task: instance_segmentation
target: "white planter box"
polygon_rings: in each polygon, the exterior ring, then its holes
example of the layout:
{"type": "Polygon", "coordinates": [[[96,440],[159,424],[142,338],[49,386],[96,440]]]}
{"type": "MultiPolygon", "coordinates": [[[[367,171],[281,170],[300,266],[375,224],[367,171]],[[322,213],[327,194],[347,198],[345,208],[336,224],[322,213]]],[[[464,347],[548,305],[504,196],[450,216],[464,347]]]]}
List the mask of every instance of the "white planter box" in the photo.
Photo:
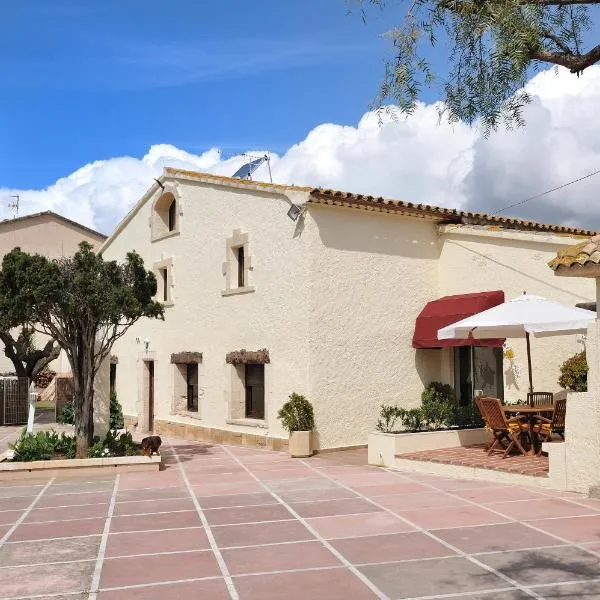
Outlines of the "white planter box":
{"type": "Polygon", "coordinates": [[[483,428],[475,429],[460,429],[440,431],[430,431],[411,433],[401,433],[397,434],[374,432],[370,433],[368,439],[368,464],[389,467],[396,465],[395,455],[406,453],[487,443],[490,439],[488,432],[483,428]]]}
{"type": "Polygon", "coordinates": [[[311,431],[294,431],[290,432],[289,441],[289,452],[292,457],[308,457],[312,455],[311,440],[311,431]]]}
{"type": "Polygon", "coordinates": [[[6,461],[0,462],[0,481],[19,479],[62,476],[76,476],[109,472],[107,473],[147,471],[159,471],[162,459],[160,455],[150,456],[131,456],[103,458],[67,459],[27,462],[12,462],[6,461]]]}

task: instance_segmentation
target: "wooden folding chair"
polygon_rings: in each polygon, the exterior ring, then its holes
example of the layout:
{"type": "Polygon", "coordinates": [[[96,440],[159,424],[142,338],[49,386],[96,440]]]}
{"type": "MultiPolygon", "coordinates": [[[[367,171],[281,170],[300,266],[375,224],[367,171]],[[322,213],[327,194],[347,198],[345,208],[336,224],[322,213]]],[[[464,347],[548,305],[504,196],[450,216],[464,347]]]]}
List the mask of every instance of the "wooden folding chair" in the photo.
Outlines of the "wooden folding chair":
{"type": "MultiPolygon", "coordinates": [[[[534,431],[543,442],[551,441],[552,437],[556,432],[564,441],[565,437],[566,398],[556,399],[554,406],[554,410],[552,415],[552,419],[538,416],[534,425],[534,431]]],[[[542,451],[540,443],[540,448],[537,454],[540,455],[542,451]]]]}
{"type": "Polygon", "coordinates": [[[548,406],[553,404],[553,393],[549,392],[531,392],[527,394],[527,401],[530,406],[548,406]]]}
{"type": "Polygon", "coordinates": [[[507,420],[500,400],[496,398],[484,397],[482,396],[475,399],[477,406],[486,425],[486,428],[493,434],[493,441],[487,450],[487,454],[490,455],[495,452],[502,452],[504,459],[515,446],[523,455],[528,455],[522,444],[520,438],[523,433],[529,431],[529,425],[518,418],[514,418],[507,420]]]}

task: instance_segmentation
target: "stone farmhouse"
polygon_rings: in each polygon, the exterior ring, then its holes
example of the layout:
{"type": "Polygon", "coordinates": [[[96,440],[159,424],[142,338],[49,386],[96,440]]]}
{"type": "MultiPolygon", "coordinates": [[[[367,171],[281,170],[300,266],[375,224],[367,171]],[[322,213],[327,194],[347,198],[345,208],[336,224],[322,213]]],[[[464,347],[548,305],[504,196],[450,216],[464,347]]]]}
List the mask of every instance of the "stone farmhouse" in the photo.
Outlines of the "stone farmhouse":
{"type": "MultiPolygon", "coordinates": [[[[437,341],[437,328],[526,292],[573,305],[595,300],[595,282],[582,278],[553,278],[546,265],[559,250],[593,235],[591,231],[329,190],[257,182],[167,168],[116,228],[100,249],[106,259],[122,260],[134,248],[158,277],[158,297],[165,307],[165,321],[140,321],[115,345],[111,377],[129,425],[137,423],[140,429],[199,439],[283,448],[287,439],[277,419],[277,411],[292,391],[303,394],[315,405],[316,447],[321,450],[365,445],[382,404],[419,405],[422,389],[433,380],[452,384],[461,403],[470,403],[474,390],[511,400],[526,398],[527,377],[524,340],[508,340],[514,359],[506,358],[501,341],[437,341]]],[[[567,336],[536,340],[533,355],[536,388],[555,392],[561,362],[581,349],[581,338],[567,336]]]]}

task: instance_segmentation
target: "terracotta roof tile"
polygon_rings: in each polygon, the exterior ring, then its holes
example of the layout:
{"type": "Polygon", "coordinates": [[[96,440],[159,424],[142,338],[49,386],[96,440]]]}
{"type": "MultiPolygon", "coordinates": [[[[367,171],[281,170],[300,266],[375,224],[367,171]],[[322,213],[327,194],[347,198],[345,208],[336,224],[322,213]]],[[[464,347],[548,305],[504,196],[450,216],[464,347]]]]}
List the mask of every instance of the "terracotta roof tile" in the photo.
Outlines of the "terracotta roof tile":
{"type": "Polygon", "coordinates": [[[471,225],[494,225],[505,228],[529,231],[535,231],[584,236],[592,236],[597,233],[592,230],[588,230],[562,225],[549,224],[509,217],[499,216],[447,208],[424,204],[416,204],[409,202],[355,194],[334,190],[316,188],[312,190],[309,202],[313,203],[350,206],[367,210],[375,210],[415,216],[438,218],[441,222],[471,225]]]}
{"type": "Polygon", "coordinates": [[[596,265],[600,264],[600,235],[595,235],[587,240],[577,244],[569,246],[558,251],[557,256],[548,263],[551,269],[555,271],[559,269],[564,270],[573,267],[582,267],[586,265],[596,265]]]}

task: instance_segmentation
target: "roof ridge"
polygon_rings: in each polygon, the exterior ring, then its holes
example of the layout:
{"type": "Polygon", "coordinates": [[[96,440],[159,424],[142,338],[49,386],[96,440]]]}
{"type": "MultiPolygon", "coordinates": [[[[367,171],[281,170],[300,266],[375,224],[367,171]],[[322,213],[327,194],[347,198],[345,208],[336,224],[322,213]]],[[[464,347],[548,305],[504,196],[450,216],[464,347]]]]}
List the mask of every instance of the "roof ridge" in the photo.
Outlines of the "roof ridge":
{"type": "Polygon", "coordinates": [[[46,216],[51,216],[59,219],[72,225],[95,235],[105,240],[108,239],[106,235],[100,232],[80,223],[51,210],[44,211],[40,211],[12,218],[8,218],[0,220],[0,225],[16,222],[21,222],[25,220],[46,216]]]}
{"type": "Polygon", "coordinates": [[[309,186],[301,186],[290,184],[283,184],[259,181],[247,179],[237,178],[205,172],[181,169],[170,167],[165,167],[164,172],[167,175],[177,176],[178,175],[194,179],[214,181],[216,182],[221,181],[225,183],[232,183],[244,185],[250,187],[256,187],[282,189],[296,189],[302,191],[309,191],[313,188],[309,186]]]}
{"type": "Polygon", "coordinates": [[[383,205],[388,211],[410,213],[423,215],[438,216],[461,224],[480,225],[512,225],[517,229],[540,231],[586,236],[594,236],[599,232],[565,225],[544,223],[515,217],[492,215],[480,212],[464,211],[458,209],[426,204],[417,204],[407,201],[368,196],[335,190],[319,188],[313,188],[310,194],[309,202],[332,204],[338,203],[373,209],[381,209],[383,205]]]}

